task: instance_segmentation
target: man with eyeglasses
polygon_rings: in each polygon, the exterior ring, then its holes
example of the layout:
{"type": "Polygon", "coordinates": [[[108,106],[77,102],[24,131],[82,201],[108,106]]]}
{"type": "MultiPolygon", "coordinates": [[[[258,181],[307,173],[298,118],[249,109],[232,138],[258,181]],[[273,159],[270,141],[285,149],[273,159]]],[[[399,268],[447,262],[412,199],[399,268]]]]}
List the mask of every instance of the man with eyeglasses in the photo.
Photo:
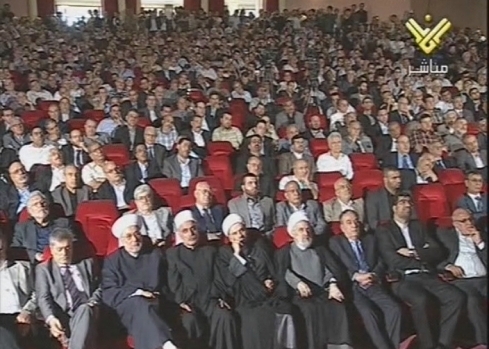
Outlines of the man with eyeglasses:
{"type": "Polygon", "coordinates": [[[385,224],[377,227],[376,232],[380,253],[389,271],[395,271],[399,273],[399,281],[392,282],[392,292],[400,299],[410,305],[411,313],[418,338],[419,348],[423,349],[440,348],[452,348],[453,337],[465,299],[464,294],[457,288],[439,279],[437,272],[437,265],[443,257],[442,250],[437,242],[430,236],[419,222],[411,219],[413,204],[409,193],[402,192],[397,194],[392,204],[393,218],[385,224]],[[426,307],[432,295],[439,301],[439,334],[436,338],[431,331],[426,307]]]}
{"type": "Polygon", "coordinates": [[[14,117],[12,121],[10,122],[9,127],[9,131],[3,137],[3,143],[6,148],[10,148],[17,152],[18,152],[21,147],[26,144],[30,142],[30,136],[25,130],[22,119],[19,117],[14,117]]]}
{"type": "Polygon", "coordinates": [[[112,161],[106,161],[103,167],[104,172],[107,180],[101,184],[97,191],[96,198],[102,200],[112,200],[120,211],[126,211],[129,207],[129,203],[132,202],[134,190],[137,185],[138,184],[130,183],[124,178],[124,175],[119,166],[118,166],[112,161]]]}
{"type": "Polygon", "coordinates": [[[214,193],[208,182],[199,182],[196,186],[193,194],[195,198],[195,205],[190,208],[190,210],[197,224],[197,229],[201,235],[207,234],[207,238],[211,239],[221,234],[221,229],[222,223],[225,217],[225,208],[219,204],[214,204],[214,193]]]}
{"type": "Polygon", "coordinates": [[[87,147],[88,153],[92,161],[87,164],[83,166],[81,173],[83,183],[91,187],[96,192],[101,185],[106,180],[106,176],[103,167],[106,161],[105,156],[103,152],[102,145],[96,142],[92,142],[87,147]]]}
{"type": "Polygon", "coordinates": [[[458,201],[456,205],[458,207],[466,210],[471,213],[476,221],[487,216],[487,194],[483,193],[483,189],[484,183],[483,178],[481,174],[475,171],[471,171],[466,174],[465,183],[466,188],[466,192],[458,201]]]}
{"type": "Polygon", "coordinates": [[[474,329],[476,344],[481,345],[487,345],[487,316],[482,306],[487,300],[487,233],[484,231],[479,231],[474,224],[474,219],[469,210],[458,208],[453,211],[452,217],[453,227],[446,229],[439,229],[437,232],[437,237],[446,250],[445,259],[438,265],[439,269],[443,269],[452,273],[455,278],[451,283],[464,292],[466,296],[466,306],[469,319],[474,329]]]}
{"type": "Polygon", "coordinates": [[[31,143],[25,145],[20,148],[19,153],[19,158],[21,162],[25,167],[28,172],[34,164],[38,164],[45,165],[49,165],[50,155],[51,149],[55,148],[51,145],[46,145],[43,130],[39,127],[34,127],[31,131],[31,143]]]}
{"type": "Polygon", "coordinates": [[[104,119],[98,124],[97,129],[97,133],[103,133],[112,136],[115,129],[119,126],[124,125],[124,121],[122,117],[120,105],[116,104],[110,107],[109,117],[104,119]]]}
{"type": "Polygon", "coordinates": [[[164,161],[168,156],[168,152],[164,146],[160,144],[156,143],[157,139],[158,133],[156,128],[152,126],[147,126],[144,130],[143,139],[144,137],[144,144],[146,147],[148,158],[150,164],[156,164],[159,172],[163,173],[163,167],[164,161]]]}

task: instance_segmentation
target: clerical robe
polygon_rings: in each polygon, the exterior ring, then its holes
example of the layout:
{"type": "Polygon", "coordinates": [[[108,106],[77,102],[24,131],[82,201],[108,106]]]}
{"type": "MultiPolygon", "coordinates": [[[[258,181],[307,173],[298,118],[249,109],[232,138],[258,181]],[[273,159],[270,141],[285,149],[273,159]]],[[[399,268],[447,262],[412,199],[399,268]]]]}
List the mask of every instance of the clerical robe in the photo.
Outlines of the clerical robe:
{"type": "Polygon", "coordinates": [[[331,253],[322,246],[309,248],[301,251],[293,242],[275,253],[279,279],[287,285],[287,293],[289,298],[301,313],[296,322],[297,326],[298,340],[305,349],[325,349],[329,345],[350,345],[348,320],[344,304],[337,301],[328,299],[329,293],[329,286],[331,282],[336,282],[341,290],[344,276],[331,253]],[[297,290],[297,284],[300,281],[305,282],[310,288],[313,296],[306,298],[301,298],[297,290]]]}
{"type": "Polygon", "coordinates": [[[291,305],[281,299],[280,291],[281,289],[275,276],[275,269],[273,263],[265,249],[259,243],[244,247],[239,260],[228,245],[220,248],[218,261],[219,275],[233,300],[239,317],[241,337],[243,349],[292,349],[296,348],[295,328],[293,322],[291,305]],[[263,283],[268,279],[273,280],[276,287],[273,292],[269,292],[263,283]]]}
{"type": "Polygon", "coordinates": [[[148,299],[138,295],[138,290],[149,291],[160,295],[167,294],[164,278],[165,274],[163,258],[159,250],[142,249],[136,258],[127,252],[121,248],[105,259],[102,274],[102,299],[105,304],[116,311],[127,331],[133,337],[136,349],[152,349],[161,348],[164,343],[172,339],[170,328],[160,316],[159,312],[161,297],[154,299],[148,299]]]}
{"type": "Polygon", "coordinates": [[[217,249],[211,246],[198,246],[194,249],[190,249],[181,244],[167,250],[168,276],[168,284],[174,300],[177,304],[185,303],[191,307],[192,312],[182,311],[181,322],[190,340],[208,340],[210,347],[214,349],[231,349],[238,348],[237,332],[235,320],[232,312],[219,306],[218,301],[225,298],[225,292],[218,283],[219,278],[214,276],[218,271],[216,267],[217,249]]]}

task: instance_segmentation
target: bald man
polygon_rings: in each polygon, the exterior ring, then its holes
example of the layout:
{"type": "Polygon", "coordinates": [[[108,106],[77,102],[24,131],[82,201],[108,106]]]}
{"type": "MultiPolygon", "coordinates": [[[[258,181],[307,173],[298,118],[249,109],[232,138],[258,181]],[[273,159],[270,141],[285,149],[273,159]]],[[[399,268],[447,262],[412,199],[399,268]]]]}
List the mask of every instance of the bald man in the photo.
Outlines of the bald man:
{"type": "Polygon", "coordinates": [[[214,203],[214,193],[208,182],[203,181],[197,184],[194,191],[195,203],[190,209],[194,218],[197,223],[197,228],[200,234],[207,234],[208,238],[212,239],[214,237],[221,234],[221,228],[223,220],[226,214],[226,210],[224,206],[214,203]]]}
{"type": "Polygon", "coordinates": [[[437,234],[439,240],[445,248],[446,252],[445,259],[438,265],[439,269],[443,269],[451,272],[455,278],[451,283],[463,291],[467,297],[467,311],[469,319],[475,331],[475,339],[478,344],[487,345],[487,316],[483,310],[482,303],[487,301],[487,233],[479,231],[475,226],[473,217],[469,211],[458,207],[452,214],[453,227],[446,229],[438,229],[437,234]]]}
{"type": "Polygon", "coordinates": [[[414,169],[416,165],[419,156],[416,154],[411,152],[411,144],[408,136],[402,135],[397,138],[397,151],[388,153],[384,158],[383,167],[393,167],[399,169],[414,169]]]}

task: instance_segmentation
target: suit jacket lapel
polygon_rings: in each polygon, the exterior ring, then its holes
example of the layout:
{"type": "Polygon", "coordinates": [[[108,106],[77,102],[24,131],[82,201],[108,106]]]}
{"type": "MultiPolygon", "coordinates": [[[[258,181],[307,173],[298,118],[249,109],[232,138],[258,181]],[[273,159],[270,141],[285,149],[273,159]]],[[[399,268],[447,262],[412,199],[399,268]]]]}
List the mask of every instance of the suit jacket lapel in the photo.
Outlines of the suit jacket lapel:
{"type": "Polygon", "coordinates": [[[36,249],[37,247],[37,234],[35,222],[32,218],[30,222],[30,223],[27,227],[26,232],[27,230],[26,242],[26,246],[30,248],[31,249],[36,249]]]}
{"type": "Polygon", "coordinates": [[[353,250],[350,243],[346,237],[346,236],[343,235],[341,238],[341,247],[343,250],[349,257],[348,259],[351,265],[349,266],[354,270],[358,268],[358,266],[356,264],[356,258],[353,250]]]}
{"type": "Polygon", "coordinates": [[[333,217],[339,217],[339,216],[341,213],[341,205],[338,200],[339,199],[335,199],[332,205],[333,217]]]}
{"type": "Polygon", "coordinates": [[[16,289],[18,294],[22,293],[26,295],[28,294],[28,290],[26,289],[27,283],[26,276],[22,265],[18,263],[8,261],[10,262],[7,263],[12,263],[8,268],[9,273],[13,284],[16,289]]]}
{"type": "Polygon", "coordinates": [[[90,297],[90,289],[89,276],[84,263],[78,263],[76,266],[76,267],[80,273],[82,280],[83,287],[87,296],[90,297]]]}
{"type": "Polygon", "coordinates": [[[243,196],[238,202],[238,212],[242,212],[245,213],[243,218],[244,218],[247,228],[251,226],[251,224],[250,216],[247,203],[247,199],[243,196]]]}
{"type": "MultiPolygon", "coordinates": [[[[68,190],[64,187],[63,186],[60,192],[60,196],[62,201],[63,206],[69,208],[70,211],[74,211],[73,210],[69,196],[68,190]]],[[[77,192],[77,200],[78,198],[78,190],[77,192]]]]}
{"type": "Polygon", "coordinates": [[[64,308],[66,310],[68,306],[68,302],[66,296],[63,279],[62,278],[60,269],[56,264],[53,260],[50,261],[52,274],[54,281],[55,285],[57,285],[59,296],[63,302],[64,308]]]}

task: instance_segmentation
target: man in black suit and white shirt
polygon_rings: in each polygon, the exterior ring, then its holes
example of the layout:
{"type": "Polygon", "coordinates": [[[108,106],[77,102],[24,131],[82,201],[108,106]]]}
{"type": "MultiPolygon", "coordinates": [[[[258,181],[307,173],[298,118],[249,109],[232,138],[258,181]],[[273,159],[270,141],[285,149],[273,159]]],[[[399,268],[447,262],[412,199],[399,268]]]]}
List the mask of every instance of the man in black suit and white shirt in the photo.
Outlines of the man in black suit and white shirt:
{"type": "Polygon", "coordinates": [[[159,172],[163,173],[163,167],[165,159],[168,157],[168,153],[165,147],[160,144],[156,144],[157,135],[157,131],[155,127],[151,126],[147,126],[144,130],[144,144],[146,148],[150,164],[155,165],[159,172]]]}
{"type": "Polygon", "coordinates": [[[197,223],[197,228],[200,234],[207,234],[207,239],[213,239],[217,236],[220,236],[221,232],[222,223],[226,214],[225,209],[222,205],[217,204],[213,204],[213,196],[212,189],[207,182],[199,182],[196,186],[193,194],[195,198],[195,205],[190,208],[193,216],[197,223]]]}
{"type": "Polygon", "coordinates": [[[374,236],[361,234],[360,223],[357,212],[350,210],[346,210],[340,214],[340,228],[344,235],[336,235],[330,239],[330,249],[338,258],[345,267],[352,282],[353,303],[361,315],[367,331],[375,347],[379,349],[398,348],[400,343],[401,313],[400,307],[388,293],[383,288],[382,284],[385,274],[385,268],[381,259],[374,236]],[[379,311],[383,314],[383,318],[375,315],[379,311]]]}
{"type": "Polygon", "coordinates": [[[465,185],[467,189],[466,193],[461,197],[457,203],[457,208],[462,208],[470,212],[476,221],[477,222],[482,218],[487,216],[487,194],[483,193],[483,188],[484,184],[483,179],[481,174],[475,171],[469,171],[466,175],[465,181],[465,185]]]}
{"type": "Polygon", "coordinates": [[[95,347],[96,333],[96,309],[101,300],[101,291],[99,287],[99,278],[95,271],[94,260],[90,258],[75,262],[73,254],[73,235],[69,229],[55,229],[48,240],[52,258],[36,266],[36,290],[39,308],[44,319],[49,328],[51,335],[60,341],[63,347],[70,349],[91,349],[95,347]]]}
{"type": "Polygon", "coordinates": [[[70,132],[69,143],[61,148],[63,155],[63,159],[65,160],[65,164],[72,164],[81,169],[84,165],[90,162],[90,158],[88,154],[86,147],[83,141],[83,133],[79,130],[75,129],[70,132]]]}
{"type": "Polygon", "coordinates": [[[80,178],[80,170],[73,165],[68,165],[64,167],[64,174],[65,182],[54,190],[51,195],[54,203],[59,205],[62,207],[66,217],[72,217],[75,215],[77,207],[80,203],[92,199],[92,189],[86,185],[82,185],[80,178]]]}
{"type": "Polygon", "coordinates": [[[202,159],[207,156],[207,145],[211,140],[211,133],[203,129],[203,118],[197,115],[192,115],[190,123],[191,129],[182,131],[182,135],[188,137],[192,142],[192,151],[196,154],[202,159]]]}
{"type": "Polygon", "coordinates": [[[158,110],[156,97],[152,94],[148,94],[146,98],[146,107],[140,110],[140,115],[150,121],[150,123],[153,123],[158,120],[161,119],[161,114],[160,110],[158,110]]]}
{"type": "Polygon", "coordinates": [[[409,137],[402,135],[397,138],[397,151],[387,153],[383,161],[383,167],[394,167],[399,169],[408,170],[414,170],[419,156],[416,154],[411,152],[411,146],[409,137]]]}
{"type": "Polygon", "coordinates": [[[438,266],[440,269],[450,271],[455,278],[451,283],[463,291],[467,297],[467,310],[469,319],[475,330],[475,338],[478,345],[487,345],[487,316],[481,304],[487,302],[487,234],[478,231],[474,224],[473,218],[469,211],[459,208],[454,211],[452,215],[453,227],[448,229],[439,229],[437,232],[438,239],[448,252],[442,262],[438,266]]]}
{"type": "Polygon", "coordinates": [[[483,149],[479,149],[478,141],[476,136],[468,134],[463,136],[463,141],[466,148],[457,152],[456,152],[455,156],[457,160],[457,164],[459,168],[465,171],[469,171],[473,170],[479,172],[483,177],[486,182],[487,180],[487,150],[483,149]]]}
{"type": "Polygon", "coordinates": [[[412,205],[411,194],[403,192],[396,195],[392,206],[393,218],[385,224],[377,227],[376,234],[380,253],[389,271],[395,271],[401,274],[400,280],[392,284],[392,292],[403,301],[409,304],[414,324],[419,340],[420,349],[441,348],[451,348],[453,337],[461,311],[465,301],[465,295],[455,287],[440,280],[437,274],[436,266],[442,257],[442,250],[435,240],[429,236],[420,223],[411,219],[412,205]],[[429,296],[434,296],[440,302],[440,327],[438,339],[433,336],[426,310],[429,296]]]}
{"type": "Polygon", "coordinates": [[[128,151],[132,151],[136,145],[144,143],[144,129],[140,126],[137,125],[139,118],[138,112],[134,110],[130,110],[126,116],[126,124],[119,126],[115,129],[113,139],[113,143],[122,143],[126,147],[128,151]]]}
{"type": "Polygon", "coordinates": [[[150,162],[148,158],[148,152],[146,146],[143,144],[139,144],[134,148],[133,155],[136,161],[131,163],[125,167],[125,177],[129,183],[133,183],[134,185],[147,183],[148,180],[155,178],[160,178],[164,176],[159,170],[155,162],[150,162]]]}
{"type": "Polygon", "coordinates": [[[131,200],[132,202],[134,190],[137,185],[126,180],[120,168],[112,161],[106,161],[103,168],[107,180],[99,187],[95,195],[96,199],[103,200],[112,200],[120,211],[128,210],[131,200]]]}

